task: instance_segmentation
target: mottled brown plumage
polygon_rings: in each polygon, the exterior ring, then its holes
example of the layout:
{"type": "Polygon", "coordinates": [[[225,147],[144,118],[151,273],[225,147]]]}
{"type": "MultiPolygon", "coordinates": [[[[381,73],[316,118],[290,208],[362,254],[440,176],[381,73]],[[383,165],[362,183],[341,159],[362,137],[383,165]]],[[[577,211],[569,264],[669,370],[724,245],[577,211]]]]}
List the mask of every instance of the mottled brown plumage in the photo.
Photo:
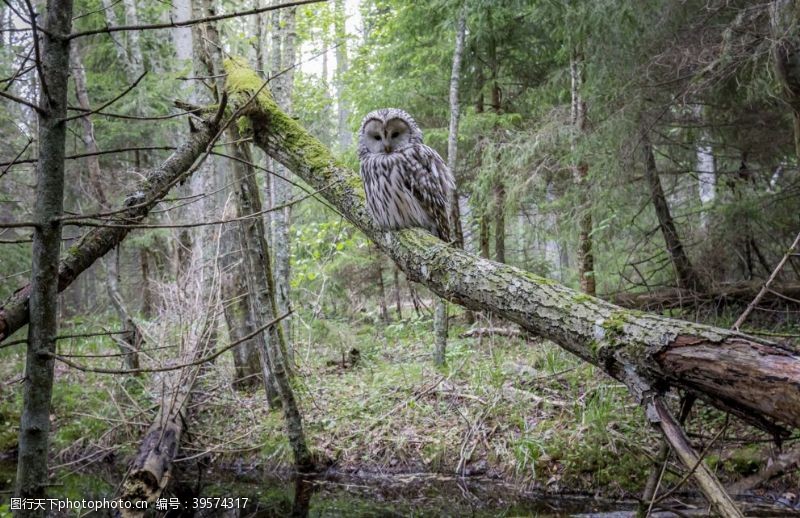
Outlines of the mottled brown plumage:
{"type": "Polygon", "coordinates": [[[388,108],[371,112],[363,119],[359,135],[358,151],[360,160],[360,172],[365,188],[369,210],[380,228],[391,230],[414,227],[426,229],[444,241],[451,240],[449,216],[450,202],[455,185],[452,174],[443,160],[436,151],[422,143],[422,132],[412,117],[403,110],[388,108]]]}

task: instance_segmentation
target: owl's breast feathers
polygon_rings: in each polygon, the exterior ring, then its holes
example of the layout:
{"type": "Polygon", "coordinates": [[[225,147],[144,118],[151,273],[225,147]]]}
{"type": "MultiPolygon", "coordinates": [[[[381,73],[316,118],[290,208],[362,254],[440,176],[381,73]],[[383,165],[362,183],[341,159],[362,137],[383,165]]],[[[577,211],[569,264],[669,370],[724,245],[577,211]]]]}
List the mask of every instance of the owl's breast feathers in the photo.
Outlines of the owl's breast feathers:
{"type": "Polygon", "coordinates": [[[422,144],[415,144],[389,154],[379,153],[364,153],[361,157],[360,171],[365,188],[369,210],[378,225],[384,229],[395,230],[403,228],[418,227],[424,228],[445,241],[450,240],[450,228],[449,219],[451,194],[455,187],[453,176],[444,162],[435,150],[422,144]]]}

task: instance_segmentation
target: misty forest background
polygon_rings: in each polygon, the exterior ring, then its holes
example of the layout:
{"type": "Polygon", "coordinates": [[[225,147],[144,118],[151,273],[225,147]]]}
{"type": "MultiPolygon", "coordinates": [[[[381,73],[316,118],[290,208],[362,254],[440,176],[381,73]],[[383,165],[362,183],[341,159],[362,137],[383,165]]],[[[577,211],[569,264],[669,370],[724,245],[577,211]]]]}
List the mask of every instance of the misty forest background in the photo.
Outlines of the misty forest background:
{"type": "MultiPolygon", "coordinates": [[[[226,59],[245,59],[267,82],[275,101],[351,169],[358,170],[355,133],[364,114],[379,107],[400,107],[415,116],[429,144],[454,165],[464,249],[626,306],[731,328],[784,258],[800,229],[800,77],[786,49],[800,48],[796,9],[787,1],[580,2],[335,0],[188,25],[104,33],[103,27],[150,25],[259,9],[267,0],[76,0],[71,32],[97,32],[71,40],[68,93],[62,257],[69,258],[83,234],[116,225],[129,229],[126,239],[74,280],[58,297],[59,336],[50,422],[50,468],[52,476],[109,462],[126,467],[159,411],[159,401],[192,379],[192,397],[181,399],[187,428],[177,457],[272,468],[291,465],[299,451],[284,432],[285,389],[279,385],[265,401],[260,340],[277,339],[312,457],[345,470],[420,471],[497,476],[525,487],[597,491],[609,495],[640,494],[659,450],[659,437],[625,387],[595,367],[485,311],[466,311],[451,303],[448,341],[436,350],[433,329],[441,307],[436,295],[414,282],[303,180],[253,146],[244,125],[233,124],[219,137],[191,177],[180,182],[140,221],[111,220],[122,205],[136,203],[145,178],[225,102],[226,59]],[[262,339],[263,315],[255,315],[249,293],[254,287],[246,245],[259,231],[269,248],[275,315],[290,314],[262,339]],[[192,362],[236,341],[238,345],[184,378],[161,368],[192,362]],[[242,226],[243,199],[260,223],[242,226]]],[[[0,6],[0,222],[33,222],[38,125],[35,103],[42,91],[27,3],[9,0],[0,6]]],[[[699,402],[685,424],[688,435],[726,485],[758,471],[796,443],[790,436],[779,451],[768,435],[699,402]]],[[[771,290],[750,311],[739,328],[795,346],[800,335],[800,260],[791,254],[771,282],[771,290]]],[[[26,338],[24,330],[0,345],[0,449],[11,454],[18,448],[26,338]]],[[[30,282],[32,229],[6,225],[0,231],[0,301],[30,282]]],[[[663,485],[681,481],[677,460],[669,457],[663,485]]],[[[797,472],[774,482],[776,488],[797,486],[797,472]]],[[[29,7],[43,14],[43,1],[29,7]]]]}

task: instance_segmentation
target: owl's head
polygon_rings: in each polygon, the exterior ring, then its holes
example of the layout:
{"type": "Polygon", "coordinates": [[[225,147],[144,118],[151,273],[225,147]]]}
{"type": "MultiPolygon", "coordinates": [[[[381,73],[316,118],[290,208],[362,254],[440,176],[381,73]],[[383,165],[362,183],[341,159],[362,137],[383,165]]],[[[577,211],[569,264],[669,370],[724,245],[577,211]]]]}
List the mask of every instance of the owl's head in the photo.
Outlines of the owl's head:
{"type": "Polygon", "coordinates": [[[389,154],[403,149],[411,145],[422,143],[422,133],[414,119],[405,111],[394,108],[384,108],[372,112],[364,117],[360,128],[358,149],[360,157],[366,154],[389,154]]]}

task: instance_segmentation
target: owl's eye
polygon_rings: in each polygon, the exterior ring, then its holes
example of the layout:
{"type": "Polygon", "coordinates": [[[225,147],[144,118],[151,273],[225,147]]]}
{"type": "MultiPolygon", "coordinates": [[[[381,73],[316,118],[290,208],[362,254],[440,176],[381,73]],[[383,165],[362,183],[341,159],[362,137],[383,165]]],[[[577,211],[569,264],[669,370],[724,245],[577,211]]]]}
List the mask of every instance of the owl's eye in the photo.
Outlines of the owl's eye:
{"type": "Polygon", "coordinates": [[[381,140],[381,137],[379,135],[375,135],[373,138],[376,140],[381,140]]]}
{"type": "Polygon", "coordinates": [[[399,132],[396,131],[391,134],[391,138],[397,138],[399,136],[399,132]]]}

